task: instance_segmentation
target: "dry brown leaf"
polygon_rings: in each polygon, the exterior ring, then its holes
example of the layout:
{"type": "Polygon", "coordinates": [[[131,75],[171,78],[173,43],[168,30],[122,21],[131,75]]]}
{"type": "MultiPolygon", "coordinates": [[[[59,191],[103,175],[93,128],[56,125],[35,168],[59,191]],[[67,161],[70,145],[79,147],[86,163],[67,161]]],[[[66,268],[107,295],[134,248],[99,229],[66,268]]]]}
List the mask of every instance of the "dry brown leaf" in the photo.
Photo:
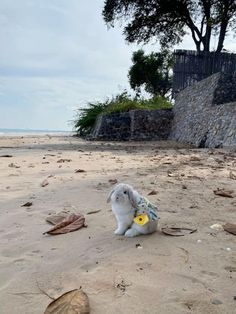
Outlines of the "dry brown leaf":
{"type": "Polygon", "coordinates": [[[147,194],[150,195],[157,195],[159,193],[157,191],[153,190],[147,194]]]}
{"type": "Polygon", "coordinates": [[[23,207],[29,207],[33,205],[33,203],[31,202],[27,202],[22,205],[20,206],[23,207]]]}
{"type": "Polygon", "coordinates": [[[89,314],[90,312],[89,300],[87,294],[85,293],[80,289],[76,289],[67,292],[63,294],[58,298],[51,302],[46,309],[44,313],[45,314],[89,314]]]}
{"type": "Polygon", "coordinates": [[[224,230],[232,234],[236,235],[236,224],[229,223],[225,223],[227,224],[223,225],[224,230]]]}
{"type": "Polygon", "coordinates": [[[0,155],[0,157],[10,158],[14,156],[7,154],[3,154],[5,155],[0,155]]]}
{"type": "Polygon", "coordinates": [[[87,215],[89,215],[97,213],[101,211],[100,208],[99,210],[95,210],[87,212],[87,215]]]}
{"type": "Polygon", "coordinates": [[[75,231],[83,227],[85,227],[85,219],[83,215],[81,214],[70,214],[70,215],[63,219],[63,221],[57,224],[51,229],[44,233],[44,234],[48,234],[53,235],[63,234],[75,231]]]}
{"type": "Polygon", "coordinates": [[[43,180],[43,182],[41,184],[42,187],[44,187],[48,185],[49,183],[47,179],[43,180]]]}
{"type": "Polygon", "coordinates": [[[197,229],[188,228],[176,227],[166,227],[161,229],[163,233],[171,236],[185,236],[185,235],[193,233],[197,231],[197,229]]]}
{"type": "Polygon", "coordinates": [[[111,183],[113,185],[118,183],[118,180],[116,179],[109,179],[109,183],[111,183]]]}
{"type": "Polygon", "coordinates": [[[190,156],[190,161],[201,161],[201,158],[200,158],[196,156],[192,156],[191,158],[190,156]]]}
{"type": "Polygon", "coordinates": [[[215,195],[221,196],[224,197],[233,198],[233,191],[231,190],[219,189],[218,187],[218,189],[213,191],[215,195]]]}
{"type": "Polygon", "coordinates": [[[13,168],[19,168],[21,167],[13,163],[11,163],[7,166],[13,168]]]}
{"type": "Polygon", "coordinates": [[[82,173],[87,172],[85,170],[81,169],[77,169],[76,168],[75,173],[82,173]]]}
{"type": "Polygon", "coordinates": [[[57,163],[71,162],[73,160],[69,159],[66,159],[62,158],[58,160],[57,159],[57,163]]]}
{"type": "Polygon", "coordinates": [[[229,176],[231,179],[236,180],[236,174],[235,174],[231,171],[230,170],[229,176]]]}

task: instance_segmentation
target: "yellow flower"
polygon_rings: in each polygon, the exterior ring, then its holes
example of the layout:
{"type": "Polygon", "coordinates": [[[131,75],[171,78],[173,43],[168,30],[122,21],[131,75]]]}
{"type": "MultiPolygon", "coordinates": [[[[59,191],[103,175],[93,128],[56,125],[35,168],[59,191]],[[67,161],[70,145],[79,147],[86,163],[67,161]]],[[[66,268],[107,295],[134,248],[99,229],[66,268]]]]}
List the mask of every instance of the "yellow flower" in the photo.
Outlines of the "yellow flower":
{"type": "Polygon", "coordinates": [[[140,215],[139,215],[133,219],[134,222],[139,225],[145,225],[149,220],[148,215],[146,214],[142,214],[140,215]]]}

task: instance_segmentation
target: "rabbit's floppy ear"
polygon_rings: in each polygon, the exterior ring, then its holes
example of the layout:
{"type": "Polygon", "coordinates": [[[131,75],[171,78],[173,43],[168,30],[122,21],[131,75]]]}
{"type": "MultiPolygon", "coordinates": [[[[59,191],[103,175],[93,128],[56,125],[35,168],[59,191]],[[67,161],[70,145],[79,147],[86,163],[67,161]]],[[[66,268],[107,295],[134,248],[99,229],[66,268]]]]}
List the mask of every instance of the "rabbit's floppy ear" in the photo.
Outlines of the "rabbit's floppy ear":
{"type": "Polygon", "coordinates": [[[131,203],[134,208],[138,207],[137,206],[137,202],[134,191],[132,188],[129,188],[128,191],[128,196],[131,203]]]}
{"type": "Polygon", "coordinates": [[[107,203],[109,203],[111,201],[111,197],[115,190],[114,188],[111,192],[110,190],[110,192],[107,199],[107,203]]]}

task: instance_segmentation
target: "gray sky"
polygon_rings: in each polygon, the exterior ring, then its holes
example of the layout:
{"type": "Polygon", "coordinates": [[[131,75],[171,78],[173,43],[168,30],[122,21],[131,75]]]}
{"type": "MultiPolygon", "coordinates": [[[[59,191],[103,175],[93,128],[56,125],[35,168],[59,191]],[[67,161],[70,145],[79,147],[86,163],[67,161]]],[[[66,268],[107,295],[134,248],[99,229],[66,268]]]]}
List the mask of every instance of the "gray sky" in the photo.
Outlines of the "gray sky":
{"type": "MultiPolygon", "coordinates": [[[[101,16],[104,0],[95,0],[0,0],[0,128],[62,129],[60,130],[72,129],[68,122],[73,118],[75,109],[86,104],[86,101],[102,100],[128,87],[127,73],[131,63],[132,52],[141,47],[126,44],[122,35],[122,30],[118,28],[108,30],[101,16]]],[[[232,37],[229,37],[225,44],[226,48],[236,52],[236,44],[232,37]]],[[[188,36],[180,47],[188,49],[195,49],[191,40],[188,36]]],[[[147,51],[158,51],[158,44],[146,46],[147,51]]]]}

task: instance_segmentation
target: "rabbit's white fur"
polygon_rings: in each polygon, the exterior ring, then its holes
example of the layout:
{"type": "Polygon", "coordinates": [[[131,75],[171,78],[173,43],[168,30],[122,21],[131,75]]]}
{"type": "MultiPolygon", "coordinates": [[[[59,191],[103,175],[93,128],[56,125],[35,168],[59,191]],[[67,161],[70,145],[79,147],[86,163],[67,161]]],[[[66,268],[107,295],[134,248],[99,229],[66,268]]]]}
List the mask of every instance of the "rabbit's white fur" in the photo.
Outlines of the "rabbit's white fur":
{"type": "MultiPolygon", "coordinates": [[[[109,195],[107,201],[109,202],[111,201],[112,206],[112,210],[116,218],[118,226],[114,233],[117,235],[124,235],[128,237],[133,237],[142,234],[149,234],[155,232],[157,228],[157,221],[150,221],[143,226],[136,224],[133,220],[135,215],[135,211],[138,203],[141,197],[139,193],[133,189],[133,187],[127,184],[119,183],[121,184],[116,185],[109,195]]],[[[139,210],[137,213],[138,214],[146,213],[139,210]]]]}

